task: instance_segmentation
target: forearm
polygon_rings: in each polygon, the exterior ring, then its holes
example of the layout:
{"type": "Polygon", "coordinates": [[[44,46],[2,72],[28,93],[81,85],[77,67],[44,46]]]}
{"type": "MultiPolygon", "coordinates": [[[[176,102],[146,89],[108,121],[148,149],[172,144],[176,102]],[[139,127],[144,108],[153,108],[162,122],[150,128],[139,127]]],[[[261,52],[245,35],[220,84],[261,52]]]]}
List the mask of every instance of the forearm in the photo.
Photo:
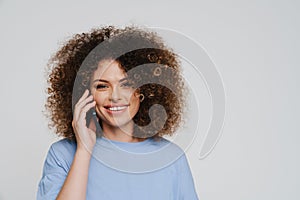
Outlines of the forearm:
{"type": "Polygon", "coordinates": [[[62,200],[60,199],[67,200],[82,200],[86,199],[86,192],[88,177],[89,166],[91,157],[90,153],[84,149],[80,150],[78,148],[75,154],[74,159],[67,177],[62,187],[62,188],[57,197],[57,200],[62,200]]]}

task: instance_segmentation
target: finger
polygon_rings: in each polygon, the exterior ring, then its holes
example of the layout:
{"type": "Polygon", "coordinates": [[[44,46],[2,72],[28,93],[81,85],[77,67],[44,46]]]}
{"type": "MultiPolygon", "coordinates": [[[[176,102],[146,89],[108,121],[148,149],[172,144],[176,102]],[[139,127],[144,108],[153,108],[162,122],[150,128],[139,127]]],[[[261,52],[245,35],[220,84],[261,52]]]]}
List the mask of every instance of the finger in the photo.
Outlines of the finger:
{"type": "Polygon", "coordinates": [[[86,89],[81,97],[78,101],[78,103],[82,101],[87,97],[89,92],[88,89],[86,89]]]}
{"type": "Polygon", "coordinates": [[[84,99],[80,102],[77,103],[74,110],[74,118],[77,119],[78,119],[80,113],[82,109],[85,105],[93,100],[93,96],[91,94],[90,96],[85,99],[84,99]]]}
{"type": "Polygon", "coordinates": [[[90,92],[86,89],[82,96],[80,98],[77,102],[75,106],[76,107],[83,101],[86,99],[89,93],[90,92]]]}
{"type": "Polygon", "coordinates": [[[73,118],[76,118],[76,116],[75,112],[78,112],[78,109],[77,108],[80,103],[81,102],[86,98],[88,94],[88,90],[86,89],[83,94],[77,102],[74,107],[74,114],[73,118]]]}
{"type": "Polygon", "coordinates": [[[82,122],[83,120],[85,124],[86,122],[86,113],[92,108],[96,105],[96,101],[93,101],[93,102],[86,104],[81,110],[78,120],[82,122]]]}
{"type": "Polygon", "coordinates": [[[80,108],[82,108],[84,105],[93,100],[93,95],[90,95],[84,99],[80,102],[77,103],[77,107],[80,108]]]}
{"type": "Polygon", "coordinates": [[[87,111],[93,107],[94,107],[96,102],[94,101],[90,103],[85,106],[80,112],[78,118],[74,119],[73,120],[73,127],[74,125],[76,129],[88,128],[86,126],[86,115],[87,111]]]}
{"type": "Polygon", "coordinates": [[[74,108],[80,111],[82,108],[83,107],[89,102],[93,100],[93,96],[91,95],[87,97],[80,102],[77,102],[76,106],[75,107],[77,108],[74,108]]]}

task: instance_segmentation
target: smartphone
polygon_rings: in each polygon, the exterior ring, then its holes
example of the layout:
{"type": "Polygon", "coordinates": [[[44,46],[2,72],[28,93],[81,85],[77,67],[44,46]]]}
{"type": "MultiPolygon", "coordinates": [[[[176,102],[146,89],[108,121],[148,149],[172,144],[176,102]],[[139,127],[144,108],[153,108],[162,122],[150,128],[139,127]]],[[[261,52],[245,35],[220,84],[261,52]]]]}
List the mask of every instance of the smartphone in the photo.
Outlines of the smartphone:
{"type": "Polygon", "coordinates": [[[87,112],[86,117],[86,124],[88,128],[90,124],[93,119],[93,121],[96,127],[96,135],[97,137],[101,137],[102,135],[102,129],[99,122],[98,121],[96,111],[94,106],[93,108],[92,108],[87,112]]]}

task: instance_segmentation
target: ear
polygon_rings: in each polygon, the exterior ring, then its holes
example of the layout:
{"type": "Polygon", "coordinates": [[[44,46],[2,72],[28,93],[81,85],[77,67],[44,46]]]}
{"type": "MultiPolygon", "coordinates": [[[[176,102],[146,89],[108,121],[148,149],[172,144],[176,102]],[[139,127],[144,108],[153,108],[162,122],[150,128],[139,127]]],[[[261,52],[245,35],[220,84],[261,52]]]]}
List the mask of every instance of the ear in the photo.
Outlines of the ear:
{"type": "Polygon", "coordinates": [[[134,96],[139,98],[140,96],[140,88],[137,88],[134,92],[134,96]]]}

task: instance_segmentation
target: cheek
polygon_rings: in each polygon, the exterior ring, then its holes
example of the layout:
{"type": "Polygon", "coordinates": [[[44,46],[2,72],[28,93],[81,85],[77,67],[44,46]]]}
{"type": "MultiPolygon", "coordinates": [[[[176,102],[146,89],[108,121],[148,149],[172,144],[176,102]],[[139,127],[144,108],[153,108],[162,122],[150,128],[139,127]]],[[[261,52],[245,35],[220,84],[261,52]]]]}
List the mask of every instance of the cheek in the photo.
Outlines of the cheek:
{"type": "Polygon", "coordinates": [[[130,104],[132,109],[132,111],[135,115],[139,109],[140,105],[140,99],[137,97],[136,97],[133,95],[130,100],[130,104]]]}
{"type": "Polygon", "coordinates": [[[96,106],[104,105],[102,104],[104,103],[106,98],[104,93],[102,94],[101,92],[101,94],[97,92],[94,94],[94,99],[96,102],[96,106]]]}

